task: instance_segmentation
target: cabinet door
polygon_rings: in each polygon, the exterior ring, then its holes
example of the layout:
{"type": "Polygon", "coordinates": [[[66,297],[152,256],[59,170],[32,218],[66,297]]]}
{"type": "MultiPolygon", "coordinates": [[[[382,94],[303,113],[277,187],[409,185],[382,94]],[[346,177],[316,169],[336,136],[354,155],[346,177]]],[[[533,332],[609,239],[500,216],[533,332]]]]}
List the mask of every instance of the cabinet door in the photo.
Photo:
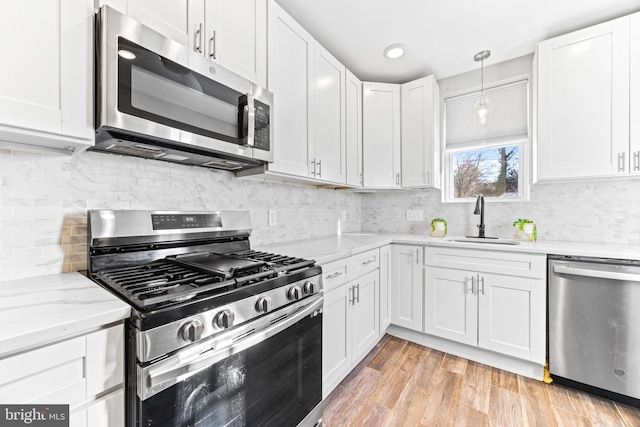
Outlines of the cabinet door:
{"type": "Polygon", "coordinates": [[[0,17],[0,48],[4,57],[0,82],[0,140],[65,149],[72,151],[79,147],[86,148],[93,144],[94,135],[93,122],[93,52],[94,16],[93,3],[88,1],[35,0],[31,1],[3,1],[0,17]],[[29,48],[37,46],[37,52],[29,48]]]}
{"type": "Polygon", "coordinates": [[[640,76],[640,13],[636,13],[630,16],[630,99],[630,142],[629,165],[629,171],[633,174],[640,174],[640,76]]]}
{"type": "Polygon", "coordinates": [[[380,306],[379,313],[380,323],[380,334],[383,334],[391,323],[391,295],[392,279],[391,274],[392,270],[391,251],[391,246],[389,245],[380,248],[380,263],[379,267],[380,279],[380,306]]]}
{"type": "Polygon", "coordinates": [[[402,85],[402,107],[401,111],[402,123],[402,135],[401,139],[402,155],[402,186],[407,188],[416,187],[439,187],[440,182],[439,169],[439,91],[434,76],[429,76],[402,85]]]}
{"type": "Polygon", "coordinates": [[[362,186],[362,92],[362,82],[348,70],[346,71],[345,106],[346,116],[345,120],[346,126],[346,183],[355,186],[362,186]]]}
{"type": "Polygon", "coordinates": [[[346,68],[316,41],[315,45],[314,78],[313,82],[314,90],[314,120],[313,137],[309,140],[310,150],[316,163],[315,172],[315,177],[324,181],[345,183],[346,177],[345,168],[346,164],[345,157],[345,98],[344,93],[346,68]]]}
{"type": "Polygon", "coordinates": [[[480,282],[477,290],[479,301],[478,332],[478,343],[480,347],[516,357],[534,361],[543,364],[545,360],[545,342],[546,290],[545,281],[521,277],[480,274],[480,282]]]}
{"type": "Polygon", "coordinates": [[[127,16],[181,44],[193,48],[201,46],[204,40],[204,0],[126,0],[127,16]],[[195,34],[200,26],[202,33],[195,34]]]}
{"type": "Polygon", "coordinates": [[[205,27],[204,52],[212,60],[218,62],[226,68],[256,83],[262,87],[266,87],[266,61],[267,0],[207,0],[205,6],[205,27]]]}
{"type": "Polygon", "coordinates": [[[309,131],[312,127],[311,101],[312,97],[312,86],[308,83],[313,81],[313,40],[307,32],[274,2],[269,1],[268,66],[268,89],[274,93],[274,162],[269,168],[278,172],[302,176],[310,176],[313,169],[308,161],[314,157],[308,152],[309,131]]]}
{"type": "Polygon", "coordinates": [[[537,164],[538,180],[614,175],[628,172],[629,128],[629,17],[624,17],[545,41],[538,45],[538,141],[537,164]]]}
{"type": "Polygon", "coordinates": [[[121,388],[102,397],[87,407],[70,415],[70,427],[123,427],[125,424],[124,392],[121,388]]]}
{"type": "Polygon", "coordinates": [[[477,347],[478,341],[477,323],[478,307],[477,297],[474,293],[477,288],[476,282],[478,277],[476,273],[466,271],[434,267],[425,267],[425,332],[437,336],[477,347]]]}
{"type": "Polygon", "coordinates": [[[346,284],[338,288],[326,293],[324,297],[323,314],[323,339],[322,343],[323,385],[323,398],[329,393],[345,375],[351,362],[351,353],[352,343],[350,322],[352,313],[351,306],[351,287],[346,284]]]}
{"type": "Polygon", "coordinates": [[[423,248],[421,247],[400,245],[392,245],[392,260],[391,323],[400,326],[418,331],[423,331],[422,282],[422,258],[423,248]]]}
{"type": "Polygon", "coordinates": [[[363,87],[363,169],[364,187],[400,187],[400,86],[394,84],[364,82],[363,87]]]}
{"type": "Polygon", "coordinates": [[[379,270],[375,270],[355,280],[352,284],[353,303],[352,310],[352,354],[355,359],[365,354],[373,345],[378,340],[379,334],[379,270]]]}

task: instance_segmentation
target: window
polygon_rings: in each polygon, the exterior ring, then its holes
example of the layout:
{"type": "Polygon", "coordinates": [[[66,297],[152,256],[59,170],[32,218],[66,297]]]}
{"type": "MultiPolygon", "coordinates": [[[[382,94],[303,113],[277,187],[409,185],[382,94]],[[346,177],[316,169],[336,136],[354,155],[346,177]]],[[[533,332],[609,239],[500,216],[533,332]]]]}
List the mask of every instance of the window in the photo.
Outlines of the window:
{"type": "Polygon", "coordinates": [[[527,193],[527,173],[524,159],[528,145],[528,80],[521,80],[493,87],[486,90],[486,95],[492,102],[492,122],[483,126],[476,125],[472,112],[472,106],[480,92],[471,93],[445,99],[445,184],[444,201],[469,201],[481,193],[488,199],[513,200],[525,200],[527,193]]]}

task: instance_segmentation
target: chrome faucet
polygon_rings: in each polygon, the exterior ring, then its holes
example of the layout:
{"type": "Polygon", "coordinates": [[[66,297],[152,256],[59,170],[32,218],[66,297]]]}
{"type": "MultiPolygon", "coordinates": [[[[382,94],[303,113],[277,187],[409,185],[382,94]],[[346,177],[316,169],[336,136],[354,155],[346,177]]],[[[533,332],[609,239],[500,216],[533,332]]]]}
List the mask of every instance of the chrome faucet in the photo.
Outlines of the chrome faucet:
{"type": "Polygon", "coordinates": [[[484,213],[484,198],[483,194],[478,194],[476,201],[475,209],[473,213],[476,215],[480,215],[480,222],[477,226],[479,230],[478,233],[478,238],[485,238],[485,234],[484,213]]]}

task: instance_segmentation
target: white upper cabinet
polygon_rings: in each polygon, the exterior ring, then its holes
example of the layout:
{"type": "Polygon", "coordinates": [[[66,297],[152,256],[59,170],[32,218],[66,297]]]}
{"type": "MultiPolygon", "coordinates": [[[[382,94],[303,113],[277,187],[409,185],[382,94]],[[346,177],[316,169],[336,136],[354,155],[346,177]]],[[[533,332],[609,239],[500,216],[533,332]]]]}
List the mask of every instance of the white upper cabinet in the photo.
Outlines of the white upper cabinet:
{"type": "Polygon", "coordinates": [[[401,142],[402,160],[402,187],[409,188],[431,187],[440,188],[440,151],[439,128],[439,89],[434,76],[428,76],[402,85],[401,90],[402,105],[401,110],[402,132],[401,142]]]}
{"type": "Polygon", "coordinates": [[[345,119],[346,127],[346,184],[354,186],[362,186],[363,171],[362,166],[362,82],[347,69],[346,75],[345,92],[345,107],[346,115],[345,119]]]}
{"type": "Polygon", "coordinates": [[[401,184],[400,171],[401,165],[400,152],[400,85],[383,83],[363,82],[363,169],[364,187],[399,188],[401,184]]]}
{"type": "Polygon", "coordinates": [[[266,86],[266,58],[267,0],[100,0],[98,4],[108,4],[135,20],[202,55],[232,71],[262,86],[266,86]]]}
{"type": "Polygon", "coordinates": [[[305,31],[296,21],[274,2],[269,1],[269,25],[268,88],[274,95],[274,163],[269,166],[270,171],[302,178],[308,181],[344,184],[346,180],[345,67],[305,31]]]}
{"type": "Polygon", "coordinates": [[[629,85],[630,75],[629,52],[629,17],[624,17],[538,43],[537,52],[538,71],[537,140],[537,179],[541,180],[620,175],[629,173],[629,85]]]}
{"type": "Polygon", "coordinates": [[[630,108],[630,131],[629,164],[629,172],[633,174],[640,174],[640,12],[630,16],[630,108]]]}
{"type": "Polygon", "coordinates": [[[311,162],[314,168],[313,175],[316,179],[339,183],[344,183],[346,179],[345,122],[345,67],[316,41],[315,45],[314,78],[313,136],[309,141],[310,151],[313,155],[311,162]]]}
{"type": "Polygon", "coordinates": [[[270,0],[268,14],[269,19],[268,50],[268,89],[274,93],[273,123],[274,129],[274,163],[269,165],[269,169],[281,173],[307,177],[313,169],[309,163],[313,156],[309,151],[309,143],[312,115],[310,110],[313,93],[313,74],[314,42],[310,35],[278,5],[270,0]]]}
{"type": "Polygon", "coordinates": [[[3,1],[0,17],[0,49],[4,57],[0,82],[0,140],[5,147],[20,147],[37,146],[72,152],[82,151],[93,145],[94,136],[93,119],[93,63],[94,11],[92,2],[77,0],[32,0],[28,1],[3,1]],[[37,52],[30,48],[37,46],[37,52]]]}
{"type": "Polygon", "coordinates": [[[267,4],[267,0],[206,0],[205,7],[205,33],[203,51],[210,59],[219,63],[226,68],[256,83],[262,87],[266,87],[266,64],[267,4]]]}

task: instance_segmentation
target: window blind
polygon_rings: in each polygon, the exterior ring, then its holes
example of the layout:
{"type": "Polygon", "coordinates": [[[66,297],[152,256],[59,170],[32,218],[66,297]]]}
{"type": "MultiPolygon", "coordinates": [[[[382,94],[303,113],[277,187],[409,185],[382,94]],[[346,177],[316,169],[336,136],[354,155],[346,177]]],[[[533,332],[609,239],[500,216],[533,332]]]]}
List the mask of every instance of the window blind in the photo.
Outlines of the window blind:
{"type": "Polygon", "coordinates": [[[447,149],[453,149],[474,146],[488,146],[504,140],[526,138],[528,134],[528,79],[510,83],[485,89],[485,95],[491,103],[492,118],[490,123],[483,125],[476,124],[472,106],[480,96],[480,91],[445,99],[445,144],[447,149]]]}

